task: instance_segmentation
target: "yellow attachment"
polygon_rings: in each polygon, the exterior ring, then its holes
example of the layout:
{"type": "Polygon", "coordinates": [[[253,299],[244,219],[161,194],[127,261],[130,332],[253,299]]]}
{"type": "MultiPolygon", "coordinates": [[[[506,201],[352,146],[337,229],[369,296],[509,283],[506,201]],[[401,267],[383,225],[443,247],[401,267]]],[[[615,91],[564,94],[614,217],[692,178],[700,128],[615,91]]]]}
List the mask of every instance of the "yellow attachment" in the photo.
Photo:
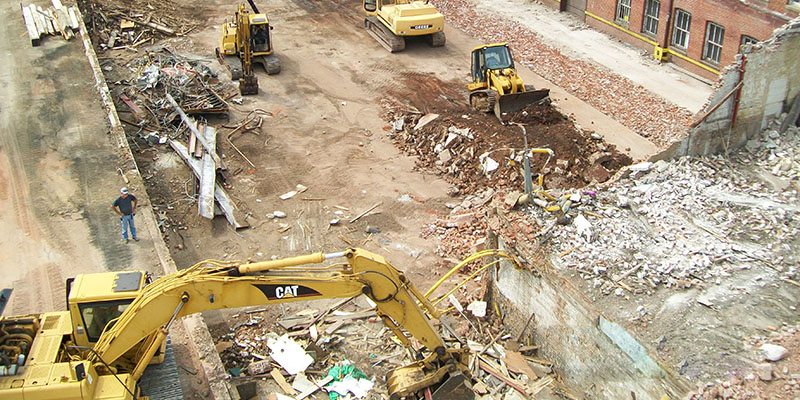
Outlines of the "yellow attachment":
{"type": "Polygon", "coordinates": [[[451,269],[430,288],[424,295],[424,297],[429,299],[435,290],[439,287],[448,279],[467,265],[475,261],[485,257],[501,257],[510,260],[517,268],[521,268],[521,265],[515,257],[501,250],[493,249],[488,249],[473,254],[467,257],[451,269]]]}

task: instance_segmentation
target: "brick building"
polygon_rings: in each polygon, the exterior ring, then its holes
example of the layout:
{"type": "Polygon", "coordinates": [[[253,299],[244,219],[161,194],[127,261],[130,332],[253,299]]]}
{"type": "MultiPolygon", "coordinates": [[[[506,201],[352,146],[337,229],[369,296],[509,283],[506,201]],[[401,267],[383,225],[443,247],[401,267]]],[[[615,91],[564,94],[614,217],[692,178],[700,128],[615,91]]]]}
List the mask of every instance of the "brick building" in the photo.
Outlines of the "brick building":
{"type": "Polygon", "coordinates": [[[672,62],[689,71],[709,79],[716,79],[720,69],[733,61],[742,44],[764,40],[770,37],[774,29],[782,26],[800,13],[800,0],[578,0],[560,0],[559,6],[561,10],[583,15],[587,24],[594,28],[652,53],[655,58],[672,62]]]}

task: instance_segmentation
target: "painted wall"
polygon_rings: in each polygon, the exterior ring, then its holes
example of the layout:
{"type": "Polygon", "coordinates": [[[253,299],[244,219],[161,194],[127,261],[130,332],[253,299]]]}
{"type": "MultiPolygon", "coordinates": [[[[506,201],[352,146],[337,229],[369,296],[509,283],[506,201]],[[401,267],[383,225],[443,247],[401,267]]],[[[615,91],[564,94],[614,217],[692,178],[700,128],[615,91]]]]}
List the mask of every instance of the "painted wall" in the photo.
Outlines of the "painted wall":
{"type": "MultiPolygon", "coordinates": [[[[636,399],[659,399],[665,394],[672,398],[683,398],[691,389],[687,382],[649,355],[649,351],[620,325],[606,318],[592,307],[588,299],[568,281],[557,274],[547,271],[553,267],[536,266],[537,271],[519,270],[509,263],[501,261],[499,269],[492,271],[492,300],[498,302],[505,315],[506,325],[513,328],[512,335],[518,336],[531,316],[535,315],[525,332],[538,345],[541,356],[554,362],[556,370],[565,381],[568,387],[581,390],[587,398],[610,399],[630,399],[633,392],[636,399]]],[[[505,244],[500,239],[499,248],[506,249],[505,244]]]]}

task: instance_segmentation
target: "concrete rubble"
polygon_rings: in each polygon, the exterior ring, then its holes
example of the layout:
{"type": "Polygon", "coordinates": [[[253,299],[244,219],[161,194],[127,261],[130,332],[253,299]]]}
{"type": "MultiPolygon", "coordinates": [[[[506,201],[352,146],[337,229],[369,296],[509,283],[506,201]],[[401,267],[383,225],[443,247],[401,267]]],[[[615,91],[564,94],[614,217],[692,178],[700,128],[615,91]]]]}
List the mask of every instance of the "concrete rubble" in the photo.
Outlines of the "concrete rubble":
{"type": "MultiPolygon", "coordinates": [[[[740,270],[762,265],[774,270],[782,279],[797,280],[798,257],[794,245],[800,226],[798,219],[798,161],[800,157],[800,130],[795,127],[778,137],[771,128],[763,132],[761,139],[751,141],[747,149],[729,158],[686,158],[668,162],[644,163],[629,167],[628,175],[598,193],[596,200],[573,205],[573,215],[585,217],[589,225],[572,224],[552,230],[553,262],[561,268],[576,269],[589,285],[609,295],[621,286],[628,291],[647,293],[659,287],[686,288],[698,284],[711,285],[740,270]],[[593,232],[587,237],[586,230],[593,232]]],[[[535,206],[529,210],[532,219],[541,225],[554,224],[549,214],[535,206]]]]}

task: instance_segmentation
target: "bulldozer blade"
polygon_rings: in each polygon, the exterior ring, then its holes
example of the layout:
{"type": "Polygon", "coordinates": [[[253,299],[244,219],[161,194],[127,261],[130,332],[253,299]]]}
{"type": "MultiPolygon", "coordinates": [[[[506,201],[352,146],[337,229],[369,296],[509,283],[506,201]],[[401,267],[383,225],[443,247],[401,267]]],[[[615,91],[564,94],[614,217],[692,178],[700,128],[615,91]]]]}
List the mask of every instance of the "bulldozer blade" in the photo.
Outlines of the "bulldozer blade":
{"type": "Polygon", "coordinates": [[[502,120],[503,113],[504,114],[512,113],[523,109],[529,105],[539,103],[549,99],[549,89],[542,89],[503,95],[498,98],[495,104],[494,111],[497,117],[502,120]]]}

